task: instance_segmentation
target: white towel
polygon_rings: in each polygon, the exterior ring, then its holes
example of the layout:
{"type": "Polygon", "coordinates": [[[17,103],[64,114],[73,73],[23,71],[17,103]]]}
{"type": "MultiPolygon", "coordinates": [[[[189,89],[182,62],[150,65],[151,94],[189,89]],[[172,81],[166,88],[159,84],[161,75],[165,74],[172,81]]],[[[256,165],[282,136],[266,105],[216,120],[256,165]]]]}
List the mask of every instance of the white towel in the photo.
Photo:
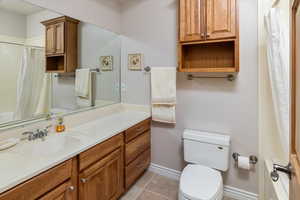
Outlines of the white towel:
{"type": "Polygon", "coordinates": [[[75,90],[76,96],[86,98],[88,98],[89,94],[90,86],[90,69],[77,69],[76,71],[75,86],[75,90]]]}
{"type": "Polygon", "coordinates": [[[152,98],[152,104],[176,104],[176,68],[174,67],[155,67],[151,68],[151,78],[152,98]]]}
{"type": "Polygon", "coordinates": [[[49,113],[51,108],[52,102],[51,103],[52,97],[52,89],[53,91],[52,84],[52,75],[49,73],[45,73],[42,88],[41,93],[39,99],[39,100],[35,114],[35,115],[46,114],[44,113],[49,113]]]}
{"type": "Polygon", "coordinates": [[[176,67],[155,67],[151,69],[151,81],[152,103],[152,120],[164,123],[176,123],[175,115],[176,103],[176,67]]]}
{"type": "Polygon", "coordinates": [[[164,123],[176,123],[175,112],[176,105],[175,107],[175,105],[157,104],[153,104],[152,107],[152,120],[164,123]]]}
{"type": "Polygon", "coordinates": [[[79,69],[81,70],[76,70],[75,89],[76,101],[78,106],[81,107],[87,107],[92,106],[94,105],[94,101],[95,99],[93,90],[95,89],[93,88],[94,82],[94,77],[95,79],[94,73],[90,72],[90,70],[88,69],[79,69]]]}

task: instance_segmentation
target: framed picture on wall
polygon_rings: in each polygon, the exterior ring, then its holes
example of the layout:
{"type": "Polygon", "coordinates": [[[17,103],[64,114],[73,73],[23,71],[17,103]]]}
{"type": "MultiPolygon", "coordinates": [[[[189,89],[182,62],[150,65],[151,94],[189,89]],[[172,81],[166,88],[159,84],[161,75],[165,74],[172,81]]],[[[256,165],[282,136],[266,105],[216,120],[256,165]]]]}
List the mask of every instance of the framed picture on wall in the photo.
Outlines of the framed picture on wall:
{"type": "Polygon", "coordinates": [[[100,65],[101,71],[112,71],[113,69],[113,56],[101,56],[100,59],[100,65]]]}
{"type": "Polygon", "coordinates": [[[128,54],[128,69],[131,70],[135,70],[139,71],[142,70],[142,54],[140,53],[136,53],[138,54],[128,54]]]}

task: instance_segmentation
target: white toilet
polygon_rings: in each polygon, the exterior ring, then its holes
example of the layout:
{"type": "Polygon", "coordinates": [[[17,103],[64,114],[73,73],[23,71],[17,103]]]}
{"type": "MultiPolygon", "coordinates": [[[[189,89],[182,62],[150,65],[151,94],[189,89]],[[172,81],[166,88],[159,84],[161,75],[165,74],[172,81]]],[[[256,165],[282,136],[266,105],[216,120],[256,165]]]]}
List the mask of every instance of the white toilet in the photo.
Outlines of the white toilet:
{"type": "Polygon", "coordinates": [[[228,169],[229,162],[230,140],[230,136],[220,135],[219,134],[190,130],[185,130],[183,134],[184,148],[184,158],[186,162],[190,163],[184,169],[180,177],[179,200],[222,200],[223,196],[223,182],[221,174],[221,171],[227,171],[228,169]]]}

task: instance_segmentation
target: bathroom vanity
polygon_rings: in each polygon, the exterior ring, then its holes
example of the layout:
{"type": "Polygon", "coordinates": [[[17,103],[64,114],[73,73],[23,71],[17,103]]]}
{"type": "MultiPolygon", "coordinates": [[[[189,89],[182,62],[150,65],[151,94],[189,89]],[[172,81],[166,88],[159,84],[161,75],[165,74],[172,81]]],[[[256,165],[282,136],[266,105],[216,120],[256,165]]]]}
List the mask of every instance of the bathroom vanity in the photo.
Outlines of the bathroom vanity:
{"type": "MultiPolygon", "coordinates": [[[[35,169],[35,172],[26,170],[26,164],[24,164],[23,177],[32,176],[32,177],[19,183],[21,179],[5,183],[5,178],[14,177],[13,170],[16,166],[1,172],[9,174],[0,182],[0,200],[9,200],[16,199],[20,200],[39,199],[45,200],[60,199],[70,200],[71,199],[90,200],[94,199],[103,200],[117,199],[140,177],[150,164],[150,125],[151,121],[149,113],[132,111],[122,111],[122,112],[106,116],[71,129],[67,132],[60,135],[51,135],[46,138],[44,145],[45,149],[51,139],[60,146],[59,141],[64,140],[69,141],[62,144],[66,150],[65,155],[59,155],[59,151],[50,154],[44,153],[48,158],[48,163],[30,164],[30,170],[35,169]],[[71,142],[66,137],[70,137],[73,140],[78,139],[79,142],[71,142]],[[71,145],[74,144],[74,149],[71,145]]],[[[17,152],[22,149],[26,152],[26,146],[22,146],[9,153],[17,152]]],[[[32,156],[33,154],[27,157],[29,163],[32,156]]],[[[39,143],[44,143],[40,140],[39,143]]],[[[0,153],[0,160],[2,155],[0,153]]]]}

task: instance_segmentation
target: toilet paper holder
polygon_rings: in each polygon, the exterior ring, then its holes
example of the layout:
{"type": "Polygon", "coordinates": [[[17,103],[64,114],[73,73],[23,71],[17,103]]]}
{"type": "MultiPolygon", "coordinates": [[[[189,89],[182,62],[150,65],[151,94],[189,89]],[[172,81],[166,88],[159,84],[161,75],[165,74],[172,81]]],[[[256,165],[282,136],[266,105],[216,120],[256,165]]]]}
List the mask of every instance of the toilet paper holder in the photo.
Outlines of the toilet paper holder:
{"type": "MultiPolygon", "coordinates": [[[[257,156],[251,155],[249,157],[249,163],[253,165],[257,164],[258,160],[258,158],[256,157],[257,156]]],[[[237,164],[239,156],[240,156],[240,154],[235,152],[235,153],[232,154],[232,156],[236,164],[237,164]]]]}

